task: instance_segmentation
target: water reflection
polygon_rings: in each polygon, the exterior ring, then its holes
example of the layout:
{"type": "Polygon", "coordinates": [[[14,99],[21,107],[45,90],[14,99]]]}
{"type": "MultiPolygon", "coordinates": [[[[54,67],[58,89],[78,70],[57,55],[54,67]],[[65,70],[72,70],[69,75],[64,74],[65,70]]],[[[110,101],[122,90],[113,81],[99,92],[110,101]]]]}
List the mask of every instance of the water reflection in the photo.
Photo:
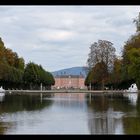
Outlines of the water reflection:
{"type": "Polygon", "coordinates": [[[85,98],[85,94],[81,94],[73,93],[75,94],[71,93],[68,94],[64,93],[57,93],[52,96],[54,97],[45,97],[44,100],[50,100],[54,101],[53,104],[58,107],[66,108],[70,108],[74,109],[83,108],[84,106],[84,108],[88,107],[86,105],[85,98]]]}
{"type": "Polygon", "coordinates": [[[81,94],[73,93],[69,94],[63,93],[56,93],[53,98],[44,98],[44,100],[54,100],[53,105],[51,108],[51,113],[50,111],[52,123],[50,126],[46,120],[45,124],[49,126],[48,127],[49,130],[44,133],[55,134],[89,134],[87,123],[87,113],[86,115],[87,109],[87,105],[85,97],[85,94],[81,94]],[[53,124],[53,129],[52,127],[53,124]]]}
{"type": "Polygon", "coordinates": [[[123,95],[125,96],[123,97],[127,97],[129,100],[131,104],[136,106],[138,98],[138,93],[127,93],[123,95]]]}
{"type": "Polygon", "coordinates": [[[140,134],[140,98],[138,94],[133,100],[136,99],[135,105],[130,97],[125,95],[117,96],[111,97],[113,96],[93,96],[90,100],[87,95],[88,94],[74,93],[69,94],[65,93],[55,93],[57,94],[43,95],[6,95],[0,104],[0,134],[140,134]]]}
{"type": "Polygon", "coordinates": [[[4,101],[4,96],[0,96],[0,102],[4,101]]]}
{"type": "MultiPolygon", "coordinates": [[[[116,98],[116,97],[111,98],[103,96],[98,96],[91,100],[92,101],[87,100],[87,103],[89,107],[88,110],[88,123],[89,129],[91,134],[140,134],[140,118],[139,120],[140,114],[139,115],[140,108],[139,110],[140,102],[140,100],[137,95],[137,99],[136,105],[135,107],[131,98],[129,98],[130,96],[121,96],[116,98]]],[[[136,99],[135,97],[133,100],[136,99]]]]}
{"type": "Polygon", "coordinates": [[[40,96],[38,95],[39,96],[35,95],[37,96],[31,95],[6,95],[4,101],[1,103],[0,110],[2,110],[2,112],[9,112],[7,113],[11,112],[22,111],[28,110],[26,111],[40,110],[47,106],[50,106],[52,103],[52,101],[44,102],[46,101],[40,101],[40,96]]]}
{"type": "MultiPolygon", "coordinates": [[[[46,102],[45,100],[40,100],[40,94],[39,96],[29,95],[6,95],[2,100],[2,102],[0,102],[0,134],[3,134],[10,130],[17,129],[16,127],[18,127],[24,123],[23,119],[24,120],[29,118],[30,117],[33,121],[32,114],[34,113],[37,111],[41,111],[42,110],[46,107],[48,107],[52,105],[53,101],[50,101],[52,100],[46,102]],[[28,111],[29,113],[26,112],[28,111]]],[[[32,125],[31,123],[30,125],[32,125]]],[[[37,112],[38,113],[40,112],[37,112]]]]}
{"type": "Polygon", "coordinates": [[[140,96],[138,93],[137,103],[136,101],[136,106],[131,112],[130,111],[128,115],[123,118],[124,133],[127,134],[140,134],[140,96]]]}
{"type": "Polygon", "coordinates": [[[10,123],[0,122],[0,133],[1,135],[5,133],[8,129],[12,127],[12,124],[10,123]]]}
{"type": "Polygon", "coordinates": [[[94,97],[90,103],[87,99],[87,102],[89,107],[88,110],[88,123],[89,129],[91,134],[119,134],[123,133],[122,118],[123,114],[124,116],[123,112],[119,111],[115,111],[113,107],[113,104],[110,104],[115,101],[111,99],[113,98],[102,96],[101,96],[94,97]]]}

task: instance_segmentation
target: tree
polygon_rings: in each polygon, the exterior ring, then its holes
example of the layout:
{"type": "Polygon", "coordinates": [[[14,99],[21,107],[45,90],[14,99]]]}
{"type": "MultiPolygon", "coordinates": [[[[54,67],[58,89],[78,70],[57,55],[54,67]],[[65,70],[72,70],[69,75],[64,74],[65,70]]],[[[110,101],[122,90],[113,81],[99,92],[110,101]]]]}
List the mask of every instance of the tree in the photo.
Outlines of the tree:
{"type": "Polygon", "coordinates": [[[19,58],[17,53],[12,51],[12,50],[5,47],[4,44],[4,43],[0,37],[0,85],[4,85],[3,86],[5,89],[10,88],[16,88],[20,87],[21,82],[22,84],[23,69],[24,71],[23,64],[24,60],[22,57],[22,60],[19,58]]]}
{"type": "Polygon", "coordinates": [[[18,56],[18,54],[10,49],[5,47],[4,44],[4,43],[0,37],[0,85],[3,85],[4,88],[17,88],[21,87],[26,88],[30,88],[39,89],[42,82],[43,86],[47,86],[47,87],[49,90],[52,84],[53,86],[55,82],[53,77],[51,73],[44,70],[43,67],[32,62],[29,62],[25,68],[25,63],[23,58],[18,56]]]}
{"type": "Polygon", "coordinates": [[[3,42],[1,38],[0,39],[0,61],[1,63],[5,63],[5,53],[4,50],[5,52],[5,47],[3,42]]]}
{"type": "Polygon", "coordinates": [[[23,79],[25,83],[25,84],[29,84],[31,89],[34,88],[31,86],[34,86],[32,85],[36,83],[37,76],[34,68],[34,63],[31,63],[31,62],[27,64],[24,71],[23,79]]]}
{"type": "Polygon", "coordinates": [[[85,78],[85,83],[84,84],[89,87],[89,86],[93,85],[93,70],[90,70],[87,75],[86,80],[85,78]]]}
{"type": "Polygon", "coordinates": [[[131,51],[128,51],[128,57],[130,61],[130,64],[128,66],[128,74],[134,79],[135,79],[136,82],[139,89],[140,89],[140,69],[139,71],[140,65],[140,48],[132,48],[131,51]]]}
{"type": "Polygon", "coordinates": [[[132,36],[131,37],[126,43],[124,46],[123,53],[122,58],[123,56],[123,66],[122,64],[123,69],[122,74],[123,74],[123,78],[125,81],[129,81],[131,80],[137,82],[137,85],[140,89],[139,83],[140,85],[139,78],[140,80],[139,75],[139,71],[138,73],[139,69],[138,71],[139,62],[140,56],[139,58],[140,48],[140,33],[139,33],[137,34],[136,34],[132,36]]]}
{"type": "Polygon", "coordinates": [[[133,21],[136,25],[136,30],[137,32],[140,31],[140,14],[139,12],[139,16],[135,19],[133,21]]]}
{"type": "Polygon", "coordinates": [[[99,41],[91,45],[90,50],[89,57],[87,61],[89,70],[89,72],[86,79],[85,84],[89,86],[90,82],[92,85],[92,87],[96,85],[96,87],[104,89],[104,85],[108,83],[106,82],[109,82],[109,76],[113,68],[114,61],[116,57],[115,52],[115,48],[114,48],[112,43],[108,41],[104,40],[97,40],[99,41]]]}
{"type": "Polygon", "coordinates": [[[40,66],[32,62],[31,62],[27,64],[24,71],[23,79],[25,83],[26,84],[28,85],[29,84],[31,89],[34,88],[39,89],[40,87],[40,85],[41,83],[49,89],[50,89],[51,85],[54,85],[55,82],[53,77],[52,74],[44,70],[40,64],[40,66]]]}
{"type": "Polygon", "coordinates": [[[108,73],[107,66],[103,61],[98,63],[97,63],[93,69],[93,83],[98,83],[99,86],[100,84],[100,88],[104,89],[105,82],[106,84],[108,81],[108,73]]]}
{"type": "Polygon", "coordinates": [[[17,68],[21,70],[24,70],[25,64],[25,62],[23,58],[21,57],[22,58],[18,58],[17,68]]]}
{"type": "Polygon", "coordinates": [[[46,72],[46,77],[48,77],[46,81],[46,84],[49,85],[54,85],[55,83],[55,81],[52,74],[50,72],[46,72]]]}
{"type": "Polygon", "coordinates": [[[93,68],[97,63],[104,62],[108,69],[108,70],[112,70],[110,69],[112,68],[115,57],[115,48],[114,48],[112,43],[108,41],[104,40],[98,40],[98,42],[95,42],[91,45],[90,50],[89,57],[87,61],[88,66],[89,70],[93,68]]]}
{"type": "Polygon", "coordinates": [[[112,88],[113,86],[113,89],[119,89],[120,87],[120,85],[122,81],[122,59],[118,58],[115,58],[113,68],[113,70],[110,74],[109,80],[109,84],[112,88]]]}
{"type": "Polygon", "coordinates": [[[8,64],[8,65],[13,66],[15,66],[15,57],[17,57],[17,54],[15,52],[14,54],[12,50],[7,48],[7,50],[5,47],[5,57],[8,64]]]}
{"type": "Polygon", "coordinates": [[[90,88],[94,89],[92,88],[96,89],[100,89],[98,88],[104,89],[105,84],[108,82],[108,74],[109,76],[108,72],[107,67],[104,62],[100,62],[96,64],[88,74],[85,81],[85,85],[89,86],[93,86],[90,88]]]}

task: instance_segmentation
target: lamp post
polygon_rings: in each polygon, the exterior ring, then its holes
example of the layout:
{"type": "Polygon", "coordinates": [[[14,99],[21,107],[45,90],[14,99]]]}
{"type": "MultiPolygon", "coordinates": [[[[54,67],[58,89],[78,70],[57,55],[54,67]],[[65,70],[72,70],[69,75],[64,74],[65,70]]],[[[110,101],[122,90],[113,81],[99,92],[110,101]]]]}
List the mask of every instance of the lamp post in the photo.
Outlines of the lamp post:
{"type": "Polygon", "coordinates": [[[41,82],[40,89],[42,92],[42,84],[41,82]]]}
{"type": "Polygon", "coordinates": [[[71,76],[69,74],[69,88],[71,88],[71,76]]]}
{"type": "MultiPolygon", "coordinates": [[[[40,93],[40,100],[42,104],[42,93],[40,93]]],[[[40,89],[42,92],[42,82],[40,85],[40,89]]]]}
{"type": "Polygon", "coordinates": [[[90,83],[90,91],[91,89],[91,81],[90,83]]]}

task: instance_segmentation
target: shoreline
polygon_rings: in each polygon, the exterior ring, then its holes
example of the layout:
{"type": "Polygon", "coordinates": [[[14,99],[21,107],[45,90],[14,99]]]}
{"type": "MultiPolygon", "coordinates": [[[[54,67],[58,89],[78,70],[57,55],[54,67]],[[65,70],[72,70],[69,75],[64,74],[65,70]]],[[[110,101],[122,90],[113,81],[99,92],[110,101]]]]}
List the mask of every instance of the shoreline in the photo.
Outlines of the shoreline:
{"type": "Polygon", "coordinates": [[[140,93],[140,91],[136,92],[130,92],[123,90],[5,90],[5,94],[30,94],[32,93],[39,94],[43,93],[41,94],[45,94],[60,93],[67,93],[65,94],[72,93],[80,93],[85,94],[83,93],[87,94],[85,93],[94,94],[122,94],[126,93],[124,94],[131,93],[140,93]]]}

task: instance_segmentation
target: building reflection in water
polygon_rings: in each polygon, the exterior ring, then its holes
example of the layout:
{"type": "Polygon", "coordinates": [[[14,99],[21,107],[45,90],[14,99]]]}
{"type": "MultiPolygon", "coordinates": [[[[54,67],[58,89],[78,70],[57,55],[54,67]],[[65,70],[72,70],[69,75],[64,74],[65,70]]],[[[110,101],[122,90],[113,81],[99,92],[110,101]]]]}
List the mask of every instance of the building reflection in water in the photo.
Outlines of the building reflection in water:
{"type": "Polygon", "coordinates": [[[75,111],[74,110],[80,111],[81,110],[85,111],[87,110],[87,106],[85,98],[85,94],[73,93],[67,93],[69,94],[63,93],[55,93],[53,97],[52,98],[48,97],[50,98],[45,98],[43,99],[49,100],[53,100],[53,105],[56,107],[58,107],[63,110],[65,108],[67,108],[66,111],[71,110],[75,111]]]}
{"type": "Polygon", "coordinates": [[[54,132],[61,134],[65,133],[86,134],[140,134],[140,98],[137,98],[135,106],[129,97],[123,96],[112,97],[106,96],[95,96],[89,99],[86,94],[70,93],[72,94],[61,93],[57,94],[52,94],[48,96],[42,97],[42,101],[40,103],[40,97],[34,96],[21,96],[23,95],[15,96],[6,96],[0,103],[0,134],[19,133],[33,132],[56,133],[54,132]],[[22,129],[27,128],[24,130],[22,129]]]}

